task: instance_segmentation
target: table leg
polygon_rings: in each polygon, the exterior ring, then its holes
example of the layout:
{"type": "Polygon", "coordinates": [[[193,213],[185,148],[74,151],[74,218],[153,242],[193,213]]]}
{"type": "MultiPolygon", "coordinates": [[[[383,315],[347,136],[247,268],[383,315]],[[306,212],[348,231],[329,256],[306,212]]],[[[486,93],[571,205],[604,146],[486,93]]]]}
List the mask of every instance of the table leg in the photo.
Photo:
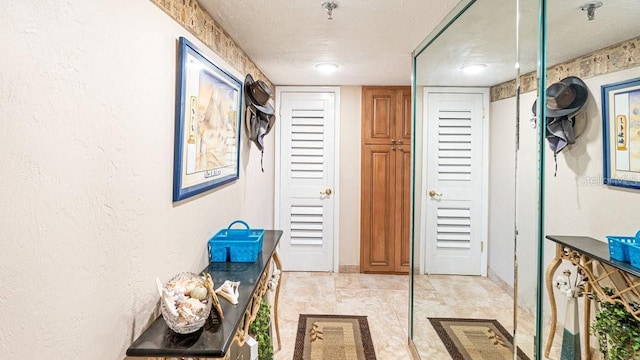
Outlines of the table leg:
{"type": "Polygon", "coordinates": [[[551,307],[551,313],[550,328],[546,345],[545,346],[544,356],[548,358],[555,334],[555,330],[557,325],[557,309],[553,289],[553,277],[556,270],[560,264],[562,260],[561,261],[562,246],[558,244],[556,246],[556,256],[549,265],[546,270],[545,277],[545,282],[551,307]]]}
{"type": "Polygon", "coordinates": [[[584,328],[585,350],[585,359],[591,359],[590,336],[590,330],[589,332],[590,324],[591,297],[590,299],[589,294],[591,291],[591,283],[588,281],[592,280],[590,279],[585,283],[584,304],[585,308],[584,309],[584,328]]]}
{"type": "Polygon", "coordinates": [[[276,286],[274,304],[274,316],[276,336],[278,345],[278,350],[281,350],[281,340],[279,327],[278,306],[280,288],[282,280],[282,266],[280,258],[278,252],[274,250],[273,259],[276,267],[280,272],[280,277],[276,286]]]}

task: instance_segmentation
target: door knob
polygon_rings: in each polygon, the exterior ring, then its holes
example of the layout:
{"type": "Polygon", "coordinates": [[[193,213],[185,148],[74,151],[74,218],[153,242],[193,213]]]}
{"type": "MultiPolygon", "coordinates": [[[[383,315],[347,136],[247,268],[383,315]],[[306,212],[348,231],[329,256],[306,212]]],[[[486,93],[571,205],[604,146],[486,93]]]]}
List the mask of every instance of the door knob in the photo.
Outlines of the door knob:
{"type": "Polygon", "coordinates": [[[326,189],[325,190],[320,192],[321,195],[327,195],[327,196],[332,194],[332,190],[328,188],[326,189]]]}
{"type": "Polygon", "coordinates": [[[428,194],[431,197],[438,196],[442,196],[442,193],[438,193],[434,190],[430,190],[428,194]]]}

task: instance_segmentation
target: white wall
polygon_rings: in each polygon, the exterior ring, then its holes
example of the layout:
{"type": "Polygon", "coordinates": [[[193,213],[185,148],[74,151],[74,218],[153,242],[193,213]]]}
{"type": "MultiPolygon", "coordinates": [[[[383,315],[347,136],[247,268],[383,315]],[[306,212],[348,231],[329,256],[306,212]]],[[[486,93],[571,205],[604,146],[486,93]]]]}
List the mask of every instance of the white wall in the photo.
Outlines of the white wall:
{"type": "Polygon", "coordinates": [[[533,103],[536,99],[537,91],[521,94],[519,116],[520,114],[518,164],[516,184],[517,190],[516,222],[518,230],[517,245],[518,277],[518,302],[521,308],[525,309],[534,315],[536,302],[537,263],[538,244],[538,173],[538,136],[540,129],[532,127],[530,120],[533,115],[531,108],[533,103]]]}
{"type": "Polygon", "coordinates": [[[177,37],[185,36],[209,56],[215,55],[148,0],[69,1],[61,2],[23,1],[7,3],[0,14],[0,116],[4,128],[0,135],[0,164],[2,179],[0,222],[1,249],[0,254],[0,296],[2,332],[0,344],[1,358],[48,359],[120,359],[131,342],[152,319],[157,300],[154,278],[167,279],[179,271],[200,271],[207,263],[206,240],[237,217],[245,219],[254,227],[273,227],[273,135],[269,134],[264,159],[265,174],[259,171],[259,151],[250,149],[243,133],[240,180],[182,203],[172,203],[174,118],[177,37]]]}
{"type": "Polygon", "coordinates": [[[605,235],[617,234],[633,236],[640,228],[640,223],[636,215],[640,209],[640,191],[618,187],[610,187],[602,185],[603,169],[602,119],[601,94],[601,85],[640,77],[640,67],[583,80],[588,86],[591,94],[587,103],[587,125],[583,134],[577,139],[576,144],[563,150],[557,157],[558,166],[557,177],[553,176],[554,168],[553,155],[547,146],[546,155],[546,230],[547,234],[566,235],[580,235],[591,236],[605,242],[605,235]]]}
{"type": "Polygon", "coordinates": [[[489,145],[489,202],[488,257],[489,273],[491,277],[496,277],[513,287],[514,228],[515,194],[515,133],[516,129],[515,108],[515,97],[490,103],[490,111],[491,117],[489,135],[491,141],[489,145]]]}
{"type": "MultiPolygon", "coordinates": [[[[603,172],[603,160],[601,86],[629,79],[640,77],[640,67],[634,68],[584,80],[591,92],[587,104],[587,125],[584,132],[571,147],[565,148],[557,157],[558,168],[556,177],[553,176],[554,170],[553,153],[546,147],[545,151],[546,171],[545,190],[546,194],[545,219],[545,234],[562,235],[575,235],[588,236],[604,242],[606,235],[622,235],[633,236],[640,228],[638,217],[640,210],[640,191],[618,187],[609,187],[602,184],[603,172]]],[[[545,264],[549,264],[555,254],[555,243],[545,240],[545,264]]],[[[547,295],[545,291],[545,315],[549,314],[547,295]]],[[[559,319],[563,319],[563,309],[560,309],[559,319]]],[[[561,304],[559,297],[557,302],[561,304]]]]}
{"type": "Polygon", "coordinates": [[[339,250],[340,256],[339,265],[355,266],[360,264],[360,219],[361,169],[361,107],[362,91],[360,86],[344,86],[340,88],[341,99],[340,120],[340,171],[339,188],[341,192],[340,197],[340,246],[339,250]]]}
{"type": "Polygon", "coordinates": [[[510,286],[514,286],[514,251],[517,247],[518,275],[518,298],[520,306],[534,313],[535,306],[537,262],[535,255],[537,251],[537,129],[533,129],[529,120],[532,115],[531,106],[536,98],[536,92],[521,93],[519,130],[520,138],[519,150],[517,154],[517,173],[516,169],[516,99],[512,97],[491,103],[491,121],[490,136],[492,140],[490,146],[489,243],[489,271],[510,286]],[[514,240],[514,233],[516,224],[518,231],[517,244],[514,240]]]}

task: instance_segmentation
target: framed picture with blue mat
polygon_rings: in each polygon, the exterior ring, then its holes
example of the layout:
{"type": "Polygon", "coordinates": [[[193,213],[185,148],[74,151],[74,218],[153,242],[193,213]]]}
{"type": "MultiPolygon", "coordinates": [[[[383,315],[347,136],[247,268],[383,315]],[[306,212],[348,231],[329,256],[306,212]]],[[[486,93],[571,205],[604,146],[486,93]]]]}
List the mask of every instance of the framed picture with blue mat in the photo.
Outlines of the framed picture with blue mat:
{"type": "Polygon", "coordinates": [[[604,184],[614,186],[640,189],[640,78],[633,79],[602,86],[603,138],[604,156],[603,160],[604,168],[604,184]]]}
{"type": "Polygon", "coordinates": [[[239,161],[242,102],[242,82],[230,72],[213,62],[183,36],[179,39],[175,134],[173,201],[178,201],[239,179],[239,161]]]}

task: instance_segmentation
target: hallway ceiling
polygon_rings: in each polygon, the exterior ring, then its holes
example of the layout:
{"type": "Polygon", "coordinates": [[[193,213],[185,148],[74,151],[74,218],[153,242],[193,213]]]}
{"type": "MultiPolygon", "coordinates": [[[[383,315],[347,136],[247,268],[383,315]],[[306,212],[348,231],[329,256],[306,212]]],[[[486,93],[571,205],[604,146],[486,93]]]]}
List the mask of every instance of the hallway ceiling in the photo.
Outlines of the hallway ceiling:
{"type": "Polygon", "coordinates": [[[214,19],[239,45],[274,84],[279,85],[411,85],[411,53],[453,7],[458,0],[335,0],[339,7],[333,11],[333,20],[328,20],[326,10],[322,8],[323,0],[200,0],[202,7],[210,13],[214,19]],[[331,75],[320,74],[313,66],[321,62],[331,62],[339,64],[340,68],[331,75]]]}
{"type": "MultiPolygon", "coordinates": [[[[456,4],[459,0],[333,0],[339,4],[333,12],[333,20],[328,20],[326,10],[322,8],[323,0],[200,0],[201,5],[246,53],[275,85],[411,85],[411,53],[456,4]],[[320,74],[313,66],[321,62],[332,62],[341,65],[337,71],[329,75],[320,74]]],[[[431,49],[431,55],[420,58],[429,64],[429,79],[417,79],[421,84],[445,84],[452,86],[490,86],[514,78],[515,34],[514,2],[510,0],[491,0],[477,2],[455,23],[457,30],[447,32],[438,46],[431,49]],[[458,77],[461,62],[470,60],[491,64],[481,78],[458,77]]],[[[587,0],[555,0],[548,6],[549,26],[548,64],[554,64],[636,36],[640,33],[640,21],[635,20],[640,3],[636,0],[605,1],[605,5],[596,11],[596,21],[587,21],[585,13],[578,8],[587,0]]],[[[535,69],[537,46],[536,40],[537,4],[525,3],[522,17],[521,66],[524,73],[535,69]]]]}

